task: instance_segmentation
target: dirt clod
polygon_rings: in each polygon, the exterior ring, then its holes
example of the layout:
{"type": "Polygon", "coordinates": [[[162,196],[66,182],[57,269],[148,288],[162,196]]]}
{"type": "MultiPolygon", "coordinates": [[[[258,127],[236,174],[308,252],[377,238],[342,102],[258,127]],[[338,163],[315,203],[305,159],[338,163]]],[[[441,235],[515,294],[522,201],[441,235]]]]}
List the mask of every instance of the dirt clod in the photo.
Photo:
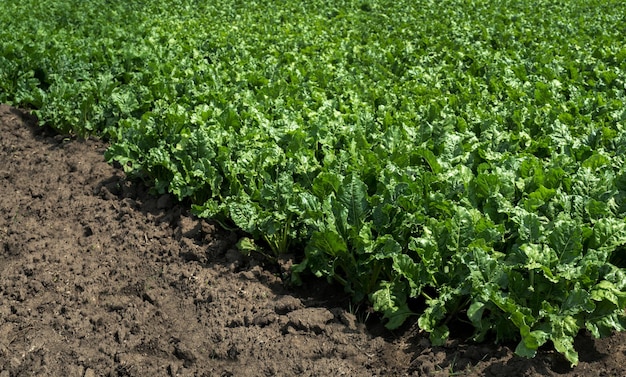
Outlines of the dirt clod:
{"type": "Polygon", "coordinates": [[[297,330],[305,331],[306,332],[311,331],[317,334],[320,334],[325,331],[326,324],[334,318],[334,316],[327,308],[306,308],[304,309],[298,309],[287,314],[289,321],[286,325],[292,327],[297,330]]]}

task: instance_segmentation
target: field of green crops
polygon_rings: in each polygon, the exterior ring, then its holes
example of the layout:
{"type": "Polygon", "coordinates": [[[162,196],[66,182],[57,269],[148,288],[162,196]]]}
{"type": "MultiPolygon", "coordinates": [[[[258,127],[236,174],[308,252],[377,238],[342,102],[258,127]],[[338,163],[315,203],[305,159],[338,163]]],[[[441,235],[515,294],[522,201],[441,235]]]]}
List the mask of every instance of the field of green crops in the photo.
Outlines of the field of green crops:
{"type": "Polygon", "coordinates": [[[357,302],[368,301],[392,329],[414,316],[436,345],[447,340],[450,320],[466,321],[475,328],[474,339],[518,340],[517,354],[530,357],[548,341],[574,365],[579,361],[572,339],[583,328],[600,337],[625,328],[626,282],[626,2],[619,0],[443,0],[312,0],[308,1],[202,0],[2,0],[0,12],[0,102],[33,109],[40,121],[65,133],[102,136],[112,142],[105,158],[119,163],[130,177],[144,180],[158,193],[168,192],[189,203],[196,214],[248,232],[250,237],[239,244],[243,252],[261,252],[270,260],[285,252],[296,252],[300,262],[291,273],[295,284],[306,274],[340,282],[357,302]]]}

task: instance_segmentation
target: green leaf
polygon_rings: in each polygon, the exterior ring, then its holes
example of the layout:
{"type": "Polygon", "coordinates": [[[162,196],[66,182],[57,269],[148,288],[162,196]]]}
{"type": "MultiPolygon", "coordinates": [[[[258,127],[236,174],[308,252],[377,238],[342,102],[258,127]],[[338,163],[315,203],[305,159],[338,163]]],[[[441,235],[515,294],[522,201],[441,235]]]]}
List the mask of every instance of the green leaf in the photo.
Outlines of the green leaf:
{"type": "Polygon", "coordinates": [[[430,334],[429,339],[430,341],[433,346],[444,346],[449,337],[450,333],[450,331],[447,325],[443,325],[435,328],[430,334]]]}
{"type": "Polygon", "coordinates": [[[626,245],[626,221],[623,220],[607,218],[598,220],[593,228],[593,233],[589,245],[590,248],[600,250],[613,251],[616,247],[626,245]]]}
{"type": "Polygon", "coordinates": [[[423,148],[418,148],[415,153],[420,156],[424,158],[424,159],[428,164],[432,172],[438,174],[442,172],[442,168],[437,159],[437,158],[433,152],[427,149],[423,148]]]}
{"type": "Polygon", "coordinates": [[[556,253],[559,259],[560,264],[569,264],[574,262],[582,257],[583,247],[583,239],[582,230],[577,222],[570,219],[558,220],[554,223],[554,227],[548,237],[549,244],[556,253]]]}
{"type": "Polygon", "coordinates": [[[432,334],[435,332],[443,318],[445,318],[446,312],[445,305],[438,300],[434,300],[429,302],[427,307],[423,314],[419,317],[418,322],[419,327],[423,330],[432,334]]]}
{"type": "Polygon", "coordinates": [[[518,225],[518,233],[521,241],[529,243],[539,243],[543,240],[545,232],[541,219],[537,214],[524,211],[520,211],[513,217],[513,221],[518,225]]]}
{"type": "Polygon", "coordinates": [[[319,174],[314,178],[312,190],[314,194],[318,197],[322,199],[326,197],[332,193],[338,192],[341,186],[342,182],[341,176],[337,174],[328,172],[323,172],[319,174]]]}
{"type": "Polygon", "coordinates": [[[599,338],[609,337],[615,333],[615,331],[622,331],[626,330],[626,318],[623,312],[614,312],[614,307],[611,305],[607,310],[603,310],[604,313],[608,312],[612,314],[597,315],[590,316],[590,321],[585,322],[585,327],[591,332],[594,337],[599,338]]]}
{"type": "Polygon", "coordinates": [[[589,158],[582,162],[581,166],[585,168],[588,168],[592,170],[596,170],[603,167],[607,165],[611,162],[609,158],[597,152],[592,154],[589,158]]]}
{"type": "Polygon", "coordinates": [[[528,358],[533,358],[536,354],[539,347],[546,343],[549,338],[549,333],[542,330],[538,330],[530,331],[530,328],[526,327],[521,330],[522,340],[518,344],[515,350],[515,353],[520,356],[528,358]]]}
{"type": "Polygon", "coordinates": [[[498,177],[494,174],[478,174],[472,182],[475,192],[479,197],[483,198],[487,198],[497,192],[499,188],[499,182],[498,177]]]}
{"type": "Polygon", "coordinates": [[[259,223],[258,210],[252,203],[248,203],[232,202],[228,207],[230,217],[237,226],[246,232],[250,234],[255,234],[259,227],[259,223]]]}
{"type": "Polygon", "coordinates": [[[367,200],[367,186],[358,178],[356,174],[351,174],[350,176],[345,178],[342,185],[339,190],[337,199],[347,210],[347,221],[350,226],[360,229],[361,225],[365,220],[368,212],[369,206],[367,200]]]}
{"type": "Polygon", "coordinates": [[[331,257],[336,257],[343,253],[347,253],[348,249],[346,244],[342,237],[337,233],[331,230],[326,230],[321,232],[314,232],[311,237],[307,245],[307,249],[311,250],[315,249],[327,254],[331,257]]]}
{"type": "Polygon", "coordinates": [[[562,319],[558,319],[552,320],[556,328],[552,332],[550,339],[554,345],[555,349],[560,353],[564,355],[566,359],[570,362],[571,368],[577,365],[579,361],[578,354],[574,348],[573,339],[578,333],[579,329],[574,318],[568,316],[562,319]]]}
{"type": "Polygon", "coordinates": [[[410,297],[416,297],[420,295],[423,287],[427,280],[425,278],[426,273],[424,270],[423,266],[417,263],[407,254],[395,253],[392,255],[393,261],[392,269],[408,281],[410,288],[410,297]]]}
{"type": "Polygon", "coordinates": [[[537,352],[537,348],[529,348],[526,344],[524,340],[523,340],[518,343],[518,344],[515,350],[515,354],[522,357],[530,358],[534,358],[537,352]]]}
{"type": "Polygon", "coordinates": [[[385,326],[389,329],[396,329],[410,316],[414,314],[412,312],[408,307],[404,284],[397,282],[388,282],[382,281],[379,286],[379,289],[374,292],[369,296],[375,310],[383,313],[384,318],[388,320],[385,326]]]}
{"type": "Polygon", "coordinates": [[[563,314],[574,315],[582,311],[589,313],[593,312],[596,306],[591,300],[591,296],[588,292],[584,290],[579,288],[575,288],[567,293],[567,295],[561,307],[561,311],[563,314]]]}
{"type": "Polygon", "coordinates": [[[236,246],[239,251],[244,255],[249,255],[252,251],[256,251],[257,250],[257,246],[255,245],[254,240],[251,239],[247,237],[243,237],[237,242],[236,246]]]}
{"type": "Polygon", "coordinates": [[[520,246],[520,251],[524,254],[526,258],[524,266],[530,270],[535,269],[540,269],[544,267],[550,268],[556,260],[556,256],[553,250],[546,245],[534,244],[524,244],[520,246]]]}
{"type": "Polygon", "coordinates": [[[482,322],[483,324],[482,318],[484,311],[486,307],[485,303],[480,301],[474,301],[468,308],[467,315],[470,320],[476,328],[482,327],[482,322]]]}
{"type": "Polygon", "coordinates": [[[596,301],[601,301],[606,300],[614,305],[615,305],[615,309],[623,309],[626,304],[626,292],[622,291],[617,288],[615,284],[611,282],[606,280],[602,280],[596,284],[590,292],[590,298],[596,301]]]}

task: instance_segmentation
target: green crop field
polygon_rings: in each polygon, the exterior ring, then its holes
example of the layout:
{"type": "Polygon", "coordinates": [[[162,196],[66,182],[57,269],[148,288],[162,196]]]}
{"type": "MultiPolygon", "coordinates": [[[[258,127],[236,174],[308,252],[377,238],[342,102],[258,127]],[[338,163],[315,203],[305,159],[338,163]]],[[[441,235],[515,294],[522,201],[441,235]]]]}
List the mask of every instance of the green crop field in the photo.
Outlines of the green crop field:
{"type": "Polygon", "coordinates": [[[373,0],[247,1],[172,0],[2,0],[0,12],[0,102],[32,109],[42,122],[64,133],[101,136],[111,141],[105,158],[119,162],[129,176],[146,181],[158,193],[168,192],[189,203],[196,214],[242,229],[251,236],[240,246],[243,252],[257,251],[272,259],[287,251],[298,253],[300,263],[291,271],[294,284],[306,274],[340,282],[357,302],[368,301],[392,329],[414,316],[436,345],[446,341],[450,319],[466,321],[475,327],[474,339],[518,340],[517,353],[531,358],[548,341],[574,365],[579,361],[572,339],[583,328],[600,338],[625,327],[626,292],[626,2],[615,0],[532,1],[528,0],[373,0]]]}

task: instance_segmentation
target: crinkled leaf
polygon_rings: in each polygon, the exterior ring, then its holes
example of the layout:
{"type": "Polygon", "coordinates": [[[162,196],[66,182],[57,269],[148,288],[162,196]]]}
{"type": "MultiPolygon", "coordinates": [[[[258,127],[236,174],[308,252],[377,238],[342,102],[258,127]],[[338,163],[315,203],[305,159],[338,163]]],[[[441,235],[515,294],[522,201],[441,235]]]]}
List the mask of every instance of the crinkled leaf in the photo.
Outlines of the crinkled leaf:
{"type": "Polygon", "coordinates": [[[608,218],[598,220],[593,228],[593,233],[590,242],[589,247],[594,249],[611,251],[618,246],[626,245],[626,220],[612,219],[608,218]]]}
{"type": "Polygon", "coordinates": [[[580,259],[583,251],[583,239],[582,230],[577,222],[570,220],[559,220],[555,222],[554,228],[548,237],[550,245],[557,255],[561,264],[568,264],[580,259]]]}
{"type": "Polygon", "coordinates": [[[410,316],[414,314],[408,307],[404,284],[397,282],[382,282],[379,287],[380,288],[369,296],[375,310],[381,312],[388,321],[385,326],[389,329],[394,329],[399,327],[410,316]]]}
{"type": "Polygon", "coordinates": [[[337,199],[347,211],[347,223],[359,229],[366,216],[369,206],[367,200],[367,186],[358,178],[356,174],[352,174],[345,178],[342,185],[339,190],[337,199]]]}

